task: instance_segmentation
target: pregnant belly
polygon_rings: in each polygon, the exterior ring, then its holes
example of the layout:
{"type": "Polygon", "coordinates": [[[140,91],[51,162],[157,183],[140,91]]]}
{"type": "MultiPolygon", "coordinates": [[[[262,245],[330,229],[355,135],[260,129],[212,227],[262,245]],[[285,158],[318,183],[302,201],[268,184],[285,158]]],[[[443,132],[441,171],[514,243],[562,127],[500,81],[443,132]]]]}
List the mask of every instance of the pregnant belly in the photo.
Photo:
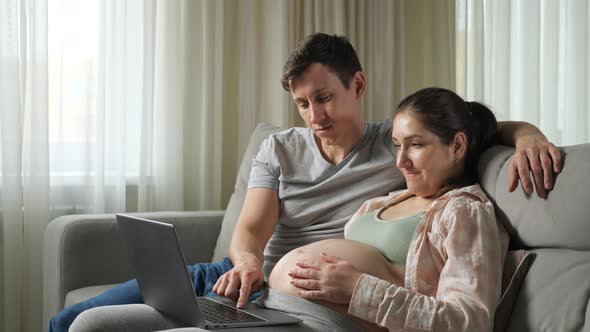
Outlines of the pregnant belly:
{"type": "MultiPolygon", "coordinates": [[[[268,283],[269,287],[284,292],[297,296],[298,289],[291,285],[290,278],[287,273],[291,269],[296,268],[296,262],[303,259],[321,261],[320,253],[323,252],[336,256],[351,263],[360,272],[375,276],[394,284],[400,285],[404,285],[404,269],[394,265],[384,258],[382,254],[375,248],[360,242],[340,239],[331,239],[317,242],[295,249],[291,251],[281,258],[272,271],[269,277],[268,283]]],[[[320,301],[314,301],[320,304],[328,307],[352,318],[370,330],[375,330],[376,326],[365,321],[360,320],[348,315],[348,305],[343,305],[320,301]]]]}

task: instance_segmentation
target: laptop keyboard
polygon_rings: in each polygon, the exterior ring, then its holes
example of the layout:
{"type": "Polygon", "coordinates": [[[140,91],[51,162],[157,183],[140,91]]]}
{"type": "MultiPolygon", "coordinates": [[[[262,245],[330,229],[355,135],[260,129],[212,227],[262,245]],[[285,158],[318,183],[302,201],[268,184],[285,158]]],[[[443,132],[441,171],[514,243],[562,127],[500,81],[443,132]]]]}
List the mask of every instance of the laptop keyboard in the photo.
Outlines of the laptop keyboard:
{"type": "Polygon", "coordinates": [[[235,308],[224,305],[209,299],[198,297],[198,304],[203,318],[215,324],[233,323],[256,322],[263,322],[265,320],[235,308]]]}

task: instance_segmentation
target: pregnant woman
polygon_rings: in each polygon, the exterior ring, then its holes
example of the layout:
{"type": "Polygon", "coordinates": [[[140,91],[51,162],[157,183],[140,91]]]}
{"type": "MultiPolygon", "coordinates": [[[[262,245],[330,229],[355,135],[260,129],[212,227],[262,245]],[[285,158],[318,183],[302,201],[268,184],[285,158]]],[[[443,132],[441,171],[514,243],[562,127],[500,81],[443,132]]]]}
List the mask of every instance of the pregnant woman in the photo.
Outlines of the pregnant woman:
{"type": "MultiPolygon", "coordinates": [[[[369,330],[377,330],[381,327],[392,330],[491,331],[493,327],[493,315],[500,297],[502,265],[508,244],[508,234],[496,220],[493,206],[476,182],[476,165],[481,152],[489,145],[496,130],[496,119],[488,108],[476,102],[465,102],[452,91],[438,88],[427,88],[419,91],[403,100],[394,114],[392,138],[397,148],[396,166],[401,170],[407,181],[407,190],[366,201],[346,226],[344,239],[324,240],[293,250],[280,260],[269,277],[269,288],[293,295],[306,298],[352,318],[369,330]]],[[[289,312],[298,309],[275,304],[271,291],[267,301],[273,307],[289,312]]]]}

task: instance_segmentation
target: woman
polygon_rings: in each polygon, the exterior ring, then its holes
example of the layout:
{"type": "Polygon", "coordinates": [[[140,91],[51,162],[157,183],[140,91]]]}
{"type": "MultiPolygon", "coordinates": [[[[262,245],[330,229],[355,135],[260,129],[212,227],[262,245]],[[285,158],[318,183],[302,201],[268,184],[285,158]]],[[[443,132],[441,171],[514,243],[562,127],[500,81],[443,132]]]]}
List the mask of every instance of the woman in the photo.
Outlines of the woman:
{"type": "Polygon", "coordinates": [[[408,189],[366,201],[346,226],[344,240],[324,240],[293,250],[280,260],[269,277],[269,288],[312,300],[355,319],[370,330],[380,326],[391,330],[492,331],[494,312],[500,297],[502,265],[508,244],[508,235],[496,220],[493,206],[476,182],[476,165],[481,152],[489,145],[496,130],[496,119],[491,111],[479,103],[465,102],[452,91],[438,88],[427,88],[414,93],[402,101],[394,114],[392,138],[398,150],[396,164],[405,176],[408,189]]]}

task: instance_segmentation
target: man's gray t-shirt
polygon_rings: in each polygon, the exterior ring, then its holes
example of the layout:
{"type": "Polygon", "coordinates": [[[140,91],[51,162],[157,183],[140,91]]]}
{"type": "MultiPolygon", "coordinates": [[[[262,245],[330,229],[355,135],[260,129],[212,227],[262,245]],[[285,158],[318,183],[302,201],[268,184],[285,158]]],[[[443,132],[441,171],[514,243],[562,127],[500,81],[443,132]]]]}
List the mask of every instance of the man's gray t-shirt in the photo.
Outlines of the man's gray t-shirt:
{"type": "Polygon", "coordinates": [[[332,165],[323,158],[314,138],[313,132],[308,128],[293,128],[270,135],[261,145],[260,150],[253,162],[248,188],[268,188],[277,190],[280,201],[279,222],[264,251],[265,259],[263,270],[267,277],[278,260],[292,249],[317,241],[330,238],[343,238],[343,227],[364,201],[374,197],[385,195],[394,190],[404,188],[405,180],[395,166],[395,149],[391,140],[391,120],[387,119],[382,123],[366,123],[364,135],[359,142],[340,164],[332,165]]]}

